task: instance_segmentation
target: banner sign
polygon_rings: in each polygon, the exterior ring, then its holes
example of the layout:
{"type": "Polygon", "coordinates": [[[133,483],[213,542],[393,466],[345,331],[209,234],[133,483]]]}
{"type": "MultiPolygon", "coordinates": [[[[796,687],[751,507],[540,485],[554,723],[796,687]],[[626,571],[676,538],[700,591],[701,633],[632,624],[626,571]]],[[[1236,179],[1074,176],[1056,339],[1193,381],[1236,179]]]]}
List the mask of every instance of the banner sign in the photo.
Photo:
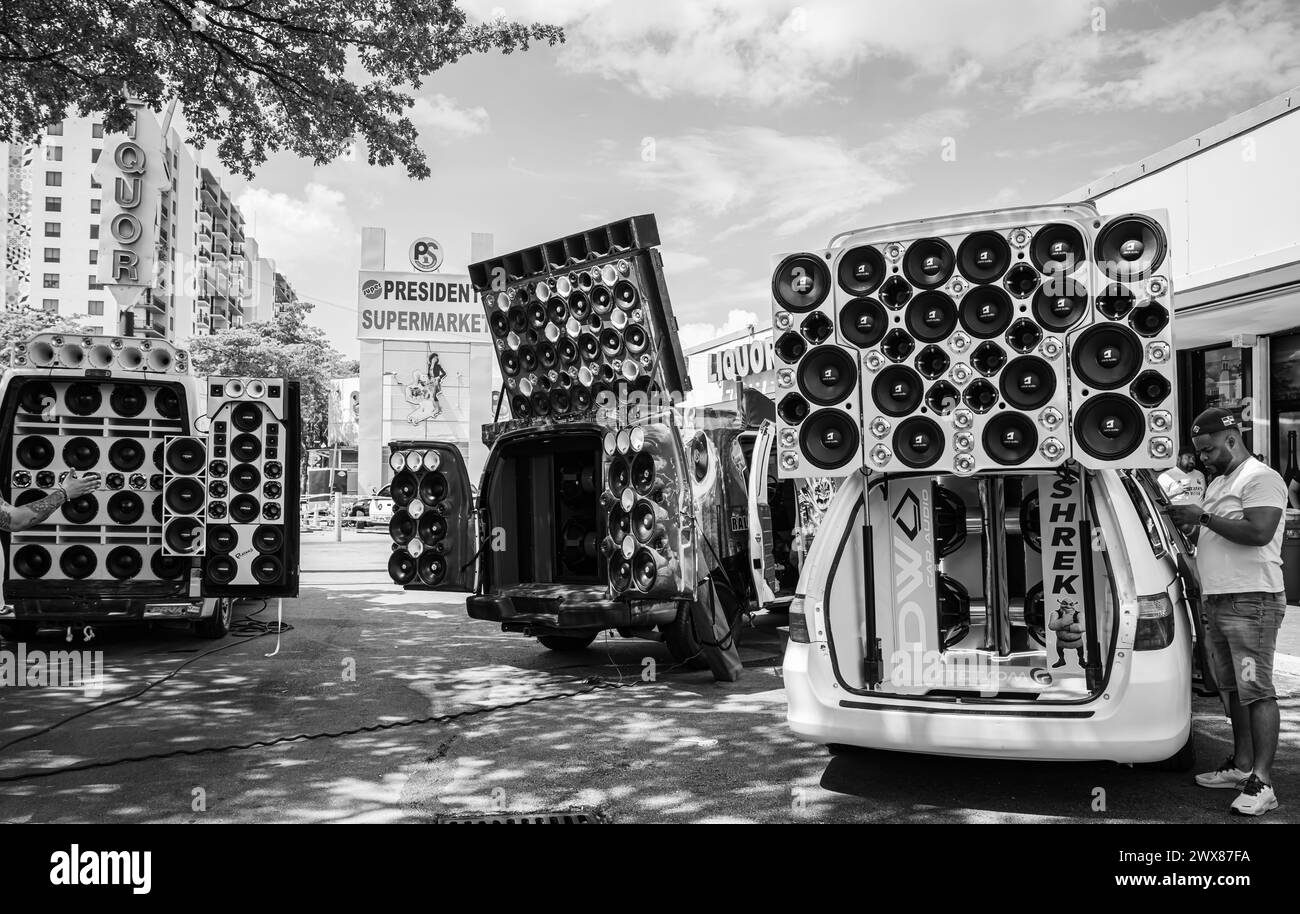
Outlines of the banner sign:
{"type": "Polygon", "coordinates": [[[1039,501],[1043,571],[1044,611],[1047,662],[1056,679],[1062,674],[1083,676],[1085,656],[1085,640],[1084,588],[1091,585],[1083,577],[1083,549],[1092,548],[1092,543],[1081,543],[1084,514],[1081,477],[1044,477],[1039,481],[1039,501]]]}
{"type": "Polygon", "coordinates": [[[142,106],[134,105],[135,123],[128,134],[108,134],[93,175],[103,188],[97,280],[107,285],[121,307],[129,307],[144,289],[155,285],[160,206],[171,185],[171,171],[161,127],[154,115],[142,106]]]}
{"type": "Polygon", "coordinates": [[[462,275],[360,271],[358,281],[358,339],[367,340],[397,339],[422,340],[433,338],[471,342],[488,342],[488,330],[486,317],[468,276],[462,275]]]}

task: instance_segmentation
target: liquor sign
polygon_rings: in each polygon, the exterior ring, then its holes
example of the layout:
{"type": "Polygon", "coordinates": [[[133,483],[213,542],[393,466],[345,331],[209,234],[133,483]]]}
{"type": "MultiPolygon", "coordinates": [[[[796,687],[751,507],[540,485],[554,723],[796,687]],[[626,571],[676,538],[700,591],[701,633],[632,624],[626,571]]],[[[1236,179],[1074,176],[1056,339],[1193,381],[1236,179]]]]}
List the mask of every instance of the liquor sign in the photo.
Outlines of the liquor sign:
{"type": "Polygon", "coordinates": [[[745,378],[771,370],[775,366],[774,345],[770,339],[756,339],[721,351],[709,353],[708,360],[708,380],[716,383],[745,378]]]}
{"type": "Polygon", "coordinates": [[[170,191],[171,170],[161,127],[155,117],[142,105],[133,104],[135,120],[128,134],[107,134],[104,148],[95,170],[95,178],[103,188],[97,279],[109,287],[121,308],[133,307],[144,289],[154,287],[157,262],[156,244],[163,197],[170,191]]]}

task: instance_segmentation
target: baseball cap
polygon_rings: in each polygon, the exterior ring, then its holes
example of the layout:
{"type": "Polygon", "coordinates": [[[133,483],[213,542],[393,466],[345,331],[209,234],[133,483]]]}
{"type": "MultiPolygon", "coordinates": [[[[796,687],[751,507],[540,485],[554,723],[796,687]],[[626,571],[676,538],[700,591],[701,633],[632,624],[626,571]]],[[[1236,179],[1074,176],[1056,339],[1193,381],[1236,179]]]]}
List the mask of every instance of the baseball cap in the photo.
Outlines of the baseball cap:
{"type": "Polygon", "coordinates": [[[1204,410],[1195,420],[1191,427],[1191,434],[1195,436],[1206,434],[1211,434],[1228,429],[1240,429],[1240,422],[1238,416],[1229,410],[1215,407],[1204,410]]]}

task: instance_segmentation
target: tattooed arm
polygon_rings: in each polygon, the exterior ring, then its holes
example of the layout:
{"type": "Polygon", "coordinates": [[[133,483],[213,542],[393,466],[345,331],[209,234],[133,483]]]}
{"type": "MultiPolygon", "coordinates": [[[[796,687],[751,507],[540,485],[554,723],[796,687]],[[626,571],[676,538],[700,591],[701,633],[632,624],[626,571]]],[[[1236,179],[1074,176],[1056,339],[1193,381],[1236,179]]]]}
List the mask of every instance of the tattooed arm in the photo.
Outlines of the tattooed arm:
{"type": "Polygon", "coordinates": [[[68,492],[60,487],[40,500],[18,507],[9,504],[0,499],[0,530],[12,532],[22,531],[45,522],[51,514],[68,500],[68,492]]]}

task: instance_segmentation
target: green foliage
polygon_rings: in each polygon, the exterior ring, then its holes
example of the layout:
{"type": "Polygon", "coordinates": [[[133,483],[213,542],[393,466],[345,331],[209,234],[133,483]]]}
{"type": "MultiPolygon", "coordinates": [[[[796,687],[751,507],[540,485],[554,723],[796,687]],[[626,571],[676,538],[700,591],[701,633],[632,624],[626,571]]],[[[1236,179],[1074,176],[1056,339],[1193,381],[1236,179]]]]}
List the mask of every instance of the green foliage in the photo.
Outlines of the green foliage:
{"type": "Polygon", "coordinates": [[[189,346],[194,372],[199,375],[210,375],[296,379],[300,382],[303,438],[303,449],[327,446],[330,379],[347,376],[348,360],[330,345],[323,331],[305,320],[313,305],[299,301],[291,304],[272,319],[193,338],[189,346]]]}
{"type": "Polygon", "coordinates": [[[559,26],[496,20],[472,25],[455,0],[15,0],[3,0],[0,15],[0,141],[32,142],[44,127],[63,118],[74,105],[82,116],[101,113],[108,132],[124,132],[132,119],[126,96],[138,97],[156,112],[174,98],[180,103],[196,147],[213,140],[222,163],[249,179],[269,154],[286,149],[321,166],[347,152],[356,137],[364,138],[370,164],[389,165],[399,159],[413,179],[431,174],[415,127],[406,114],[414,99],[403,89],[418,90],[426,77],[470,54],[527,50],[531,41],[563,42],[559,26]]]}
{"type": "Polygon", "coordinates": [[[24,342],[37,333],[48,331],[76,334],[80,334],[85,332],[81,316],[67,316],[35,307],[28,307],[23,309],[5,310],[0,311],[0,349],[6,349],[15,342],[24,342]]]}

